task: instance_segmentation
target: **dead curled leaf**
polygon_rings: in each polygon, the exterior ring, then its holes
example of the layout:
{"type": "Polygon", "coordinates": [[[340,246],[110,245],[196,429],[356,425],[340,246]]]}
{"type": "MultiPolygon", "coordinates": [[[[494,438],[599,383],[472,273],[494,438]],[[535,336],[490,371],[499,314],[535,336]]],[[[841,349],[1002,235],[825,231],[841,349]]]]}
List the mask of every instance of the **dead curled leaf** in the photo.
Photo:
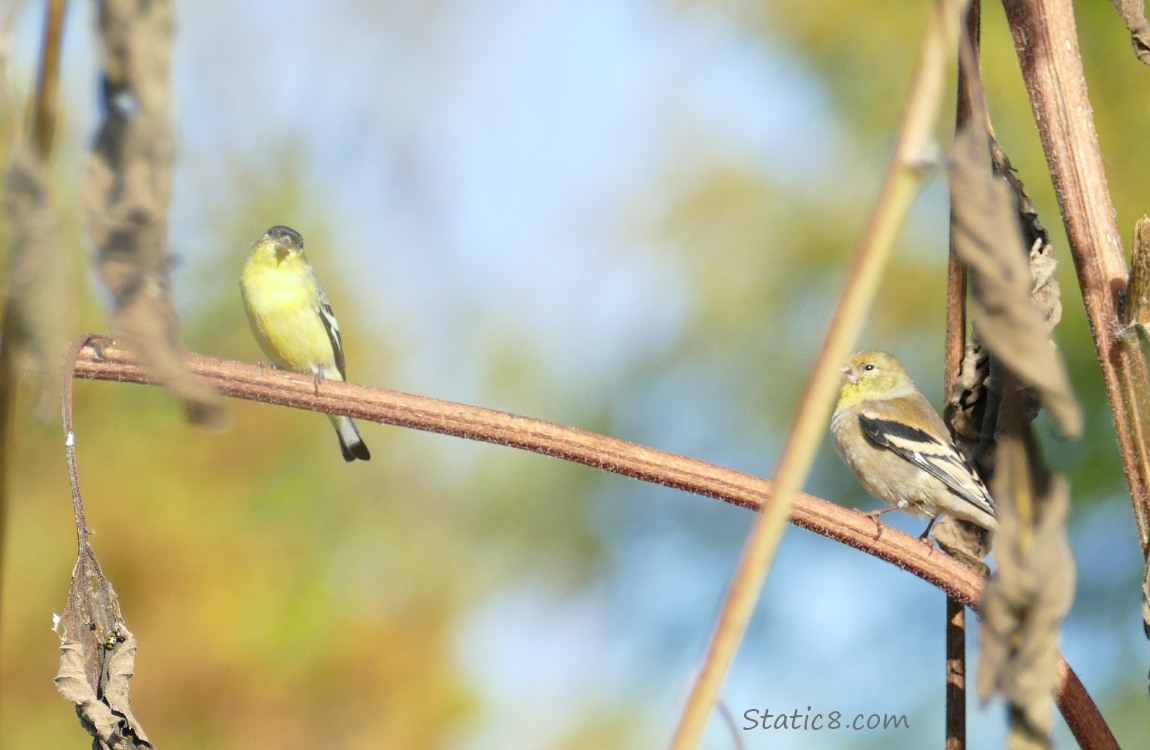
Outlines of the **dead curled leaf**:
{"type": "MultiPolygon", "coordinates": [[[[1082,430],[1082,415],[1058,351],[1048,332],[1061,313],[1060,304],[1049,304],[1057,300],[1052,271],[1044,274],[1043,289],[1049,308],[1041,311],[1032,296],[1036,282],[1028,268],[1027,251],[1020,233],[1014,199],[1007,185],[992,175],[988,160],[989,142],[985,130],[968,125],[956,132],[951,180],[952,212],[952,245],[971,274],[970,316],[980,341],[1000,363],[1017,375],[1025,386],[1034,390],[1042,405],[1048,409],[1062,433],[1072,438],[1082,430]]],[[[1040,272],[1053,261],[1038,258],[1040,272]]],[[[1035,248],[1041,254],[1045,248],[1035,248]]]]}
{"type": "Polygon", "coordinates": [[[1023,188],[1000,149],[993,150],[997,176],[991,167],[992,143],[984,126],[968,123],[956,131],[951,182],[952,246],[971,274],[970,315],[975,333],[952,398],[957,431],[969,440],[977,429],[980,466],[991,453],[992,493],[997,503],[999,528],[995,535],[996,569],[985,590],[982,605],[982,641],[976,689],[984,701],[997,692],[1008,700],[1012,748],[1049,748],[1054,708],[1052,696],[1057,674],[1057,649],[1060,627],[1073,599],[1075,566],[1064,532],[1070,498],[1065,481],[1044,470],[1031,424],[1039,404],[1048,409],[1063,435],[1076,436],[1082,429],[1082,415],[1051,333],[1061,318],[1062,308],[1051,247],[1023,188]],[[990,354],[987,366],[977,367],[980,345],[990,354]]]}
{"type": "Polygon", "coordinates": [[[989,359],[985,350],[973,340],[966,344],[958,375],[952,386],[945,409],[946,421],[957,437],[971,444],[977,443],[980,434],[986,398],[985,394],[986,382],[989,372],[989,359]]]}
{"type": "Polygon", "coordinates": [[[135,649],[134,639],[125,630],[124,641],[113,647],[112,654],[107,661],[108,678],[104,687],[104,699],[100,698],[85,679],[85,665],[82,645],[74,641],[62,640],[60,669],[55,679],[58,691],[77,706],[77,713],[86,729],[103,746],[115,748],[147,748],[152,746],[130,710],[130,704],[127,699],[127,681],[133,672],[135,649]]]}
{"type": "MultiPolygon", "coordinates": [[[[1000,466],[995,482],[995,493],[1007,496],[1032,488],[1039,490],[1032,498],[1039,513],[1032,526],[1008,503],[1000,509],[996,557],[997,569],[982,597],[982,650],[979,662],[977,692],[984,702],[995,692],[1001,692],[1011,705],[1012,732],[1029,746],[1044,747],[1053,725],[1052,687],[1057,679],[1057,648],[1061,622],[1072,604],[1075,584],[1075,567],[1064,527],[1069,510],[1068,484],[1060,477],[1042,478],[1029,474],[1032,468],[1000,466]]],[[[1009,449],[1000,444],[1000,457],[1005,449],[1020,455],[1026,450],[1017,445],[1009,449]]],[[[1025,458],[1007,463],[1026,464],[1025,458]]]]}
{"type": "Polygon", "coordinates": [[[223,421],[223,400],[218,392],[192,375],[184,360],[179,321],[171,295],[167,226],[173,151],[170,78],[173,13],[169,2],[138,3],[133,0],[106,0],[101,4],[100,23],[104,46],[103,119],[92,146],[83,192],[85,226],[99,254],[98,270],[114,301],[117,327],[126,341],[159,381],[185,400],[190,418],[202,424],[217,425],[223,421]]]}
{"type": "Polygon", "coordinates": [[[86,730],[93,736],[96,746],[124,750],[153,747],[131,710],[127,682],[134,672],[135,639],[122,620],[117,596],[110,582],[102,573],[91,546],[83,542],[73,574],[67,606],[56,627],[61,643],[60,667],[54,680],[59,692],[76,706],[77,713],[86,730]]]}
{"type": "Polygon", "coordinates": [[[989,576],[991,570],[982,560],[991,552],[991,533],[975,524],[948,516],[943,516],[932,527],[931,536],[943,551],[961,561],[980,573],[984,578],[989,576]]]}

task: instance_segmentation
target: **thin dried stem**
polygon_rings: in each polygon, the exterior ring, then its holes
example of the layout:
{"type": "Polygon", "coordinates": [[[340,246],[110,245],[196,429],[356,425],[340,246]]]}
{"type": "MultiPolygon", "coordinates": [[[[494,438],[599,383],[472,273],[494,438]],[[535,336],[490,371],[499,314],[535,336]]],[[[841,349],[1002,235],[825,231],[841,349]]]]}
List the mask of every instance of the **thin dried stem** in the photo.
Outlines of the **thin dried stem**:
{"type": "MultiPolygon", "coordinates": [[[[961,602],[948,595],[945,606],[946,628],[945,666],[946,684],[946,737],[945,744],[946,750],[964,750],[966,746],[966,626],[965,609],[961,602]]],[[[944,356],[944,393],[950,393],[958,377],[965,350],[966,336],[966,296],[967,280],[965,268],[952,244],[949,250],[947,282],[945,351],[944,356]]],[[[956,94],[956,132],[960,130],[974,114],[975,109],[971,97],[975,95],[968,74],[959,66],[956,94]]],[[[977,60],[980,43],[980,0],[971,0],[964,17],[964,38],[958,43],[963,47],[968,43],[977,60]]],[[[949,226],[954,226],[953,208],[949,226]]]]}
{"type": "Polygon", "coordinates": [[[56,130],[57,109],[60,63],[64,23],[67,13],[68,0],[50,0],[46,5],[46,17],[42,45],[42,52],[36,85],[36,94],[32,102],[31,124],[38,155],[46,161],[51,152],[56,130]]]}
{"type": "Polygon", "coordinates": [[[76,340],[70,348],[67,355],[67,363],[71,368],[64,373],[62,397],[62,419],[65,437],[65,455],[73,501],[73,506],[78,542],[78,553],[82,555],[89,550],[89,533],[83,504],[75,451],[75,436],[73,422],[73,390],[74,378],[70,374],[76,371],[74,366],[87,343],[86,337],[76,340]]]}
{"type": "Polygon", "coordinates": [[[128,684],[135,671],[136,641],[126,624],[112,583],[103,573],[89,538],[76,459],[76,438],[73,423],[73,389],[76,358],[88,343],[88,337],[75,340],[68,352],[63,382],[62,407],[66,459],[71,489],[77,537],[77,559],[63,614],[55,618],[54,630],[60,638],[60,666],[54,679],[57,689],[65,699],[74,704],[82,726],[93,738],[93,747],[113,747],[122,750],[149,750],[153,748],[131,707],[128,684]]]}
{"type": "Polygon", "coordinates": [[[966,657],[965,653],[966,637],[966,624],[965,607],[960,601],[948,596],[946,602],[946,729],[945,750],[964,750],[966,746],[966,657]]]}
{"type": "Polygon", "coordinates": [[[932,152],[937,149],[932,136],[942,98],[949,51],[957,37],[957,18],[953,2],[939,0],[932,13],[903,113],[897,143],[872,218],[856,250],[855,260],[781,456],[772,500],[757,520],[739,561],[703,665],[695,680],[672,741],[672,750],[691,750],[700,744],[706,724],[759,598],[798,490],[807,474],[824,431],[839,382],[838,369],[852,347],[876,293],[882,271],[901,227],[927,173],[932,152]]]}

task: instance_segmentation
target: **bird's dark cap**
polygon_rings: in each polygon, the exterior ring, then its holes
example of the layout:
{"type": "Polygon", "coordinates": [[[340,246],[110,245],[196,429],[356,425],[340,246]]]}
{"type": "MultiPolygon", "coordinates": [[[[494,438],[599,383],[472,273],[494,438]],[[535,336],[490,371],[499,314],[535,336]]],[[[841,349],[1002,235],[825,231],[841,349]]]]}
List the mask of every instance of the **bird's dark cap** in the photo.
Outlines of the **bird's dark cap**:
{"type": "Polygon", "coordinates": [[[279,243],[284,243],[301,248],[303,247],[303,238],[297,231],[289,227],[282,225],[277,225],[272,227],[265,233],[265,237],[273,240],[279,243]]]}

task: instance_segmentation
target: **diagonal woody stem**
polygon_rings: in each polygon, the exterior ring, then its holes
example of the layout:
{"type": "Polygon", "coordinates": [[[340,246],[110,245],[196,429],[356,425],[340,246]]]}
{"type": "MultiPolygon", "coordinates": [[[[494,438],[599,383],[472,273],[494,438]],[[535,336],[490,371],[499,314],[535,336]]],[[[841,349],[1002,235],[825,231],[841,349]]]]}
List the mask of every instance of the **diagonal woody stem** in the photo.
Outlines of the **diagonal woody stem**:
{"type": "Polygon", "coordinates": [[[1136,346],[1123,346],[1117,339],[1119,293],[1126,288],[1127,269],[1087,90],[1071,0],[1003,0],[1065,226],[1116,427],[1144,556],[1150,552],[1150,456],[1144,436],[1150,432],[1150,390],[1146,364],[1136,346]]]}

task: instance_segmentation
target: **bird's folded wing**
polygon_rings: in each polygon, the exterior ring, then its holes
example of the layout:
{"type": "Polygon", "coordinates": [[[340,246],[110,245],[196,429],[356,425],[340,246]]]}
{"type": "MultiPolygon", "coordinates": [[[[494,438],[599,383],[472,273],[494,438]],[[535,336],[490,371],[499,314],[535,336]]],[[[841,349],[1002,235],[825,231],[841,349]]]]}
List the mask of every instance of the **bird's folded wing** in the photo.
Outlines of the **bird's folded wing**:
{"type": "Polygon", "coordinates": [[[327,297],[313,275],[312,279],[317,293],[315,310],[320,317],[332,347],[336,367],[342,379],[346,380],[346,374],[344,354],[339,326],[327,297]]]}
{"type": "Polygon", "coordinates": [[[859,422],[866,436],[875,443],[890,450],[931,474],[960,496],[992,516],[996,516],[995,508],[984,485],[967,462],[950,443],[941,441],[926,432],[897,421],[863,413],[859,413],[859,422]]]}

